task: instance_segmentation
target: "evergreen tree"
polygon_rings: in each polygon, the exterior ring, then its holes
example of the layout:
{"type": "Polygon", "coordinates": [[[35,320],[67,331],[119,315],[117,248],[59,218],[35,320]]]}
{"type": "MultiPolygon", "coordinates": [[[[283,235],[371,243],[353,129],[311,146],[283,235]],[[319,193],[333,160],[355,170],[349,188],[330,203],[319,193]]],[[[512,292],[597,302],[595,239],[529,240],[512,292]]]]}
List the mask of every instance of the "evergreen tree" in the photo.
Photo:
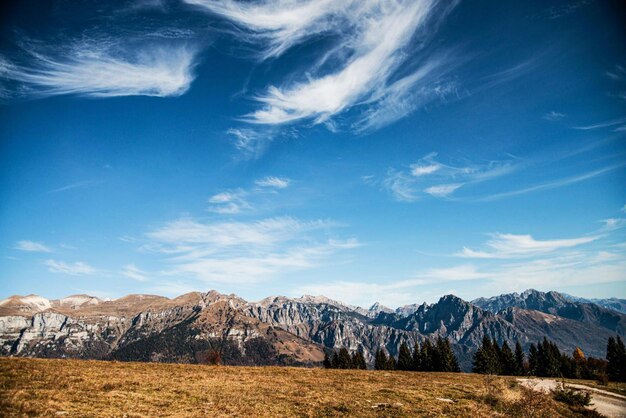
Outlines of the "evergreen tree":
{"type": "Polygon", "coordinates": [[[335,369],[339,368],[339,359],[338,355],[336,351],[334,351],[333,354],[331,362],[331,368],[335,369]]]}
{"type": "Polygon", "coordinates": [[[434,361],[433,357],[434,355],[434,348],[431,342],[427,339],[422,345],[420,350],[421,366],[421,371],[434,371],[433,365],[434,361]]]}
{"type": "Polygon", "coordinates": [[[515,350],[515,375],[519,376],[524,375],[524,353],[521,345],[519,341],[516,341],[515,350]]]}
{"type": "Polygon", "coordinates": [[[497,353],[494,348],[491,340],[485,335],[483,338],[482,344],[474,355],[473,364],[473,372],[484,374],[498,374],[499,370],[499,360],[497,356],[497,353]]]}
{"type": "Polygon", "coordinates": [[[534,343],[531,343],[529,350],[528,358],[529,368],[529,374],[532,375],[538,375],[538,350],[534,343]]]}
{"type": "Polygon", "coordinates": [[[323,367],[327,369],[333,368],[332,367],[332,365],[330,356],[329,356],[327,351],[325,351],[324,354],[323,367]]]}
{"type": "Polygon", "coordinates": [[[515,357],[507,342],[504,341],[500,350],[500,359],[501,373],[508,376],[516,375],[516,362],[515,357]]]}
{"type": "Polygon", "coordinates": [[[348,351],[345,347],[342,347],[339,351],[337,364],[339,369],[348,369],[352,368],[352,360],[348,351]]]}
{"type": "Polygon", "coordinates": [[[545,336],[542,343],[538,344],[537,353],[538,362],[537,367],[537,375],[543,377],[563,377],[562,368],[562,356],[556,344],[549,342],[545,336]]]}
{"type": "Polygon", "coordinates": [[[412,358],[411,353],[406,343],[402,342],[399,349],[397,368],[399,370],[408,371],[412,369],[412,358]]]}
{"type": "Polygon", "coordinates": [[[621,382],[626,382],[626,348],[621,338],[618,335],[616,339],[617,343],[617,349],[619,361],[618,360],[619,375],[617,380],[621,382]]]}
{"type": "Polygon", "coordinates": [[[420,347],[418,343],[415,343],[414,348],[412,362],[412,370],[419,371],[423,370],[422,367],[421,351],[420,347]]]}
{"type": "Polygon", "coordinates": [[[492,340],[492,346],[494,361],[494,365],[495,369],[493,374],[502,374],[503,369],[502,358],[502,354],[501,349],[495,337],[492,340]]]}
{"type": "Polygon", "coordinates": [[[361,351],[357,351],[353,354],[351,364],[352,364],[352,368],[356,369],[360,369],[364,370],[367,369],[365,359],[362,352],[361,351]]]}
{"type": "Polygon", "coordinates": [[[439,337],[436,344],[435,349],[437,359],[436,364],[436,371],[447,372],[459,372],[460,370],[457,359],[452,350],[449,340],[439,337]]]}
{"type": "Polygon", "coordinates": [[[387,366],[386,370],[396,370],[397,368],[397,363],[395,357],[391,355],[389,355],[387,363],[387,366]]]}
{"type": "Polygon", "coordinates": [[[375,369],[378,370],[386,370],[388,361],[387,356],[384,349],[381,348],[377,350],[375,358],[375,369]]]}
{"type": "Polygon", "coordinates": [[[624,344],[619,336],[615,337],[609,337],[607,344],[607,351],[606,358],[608,363],[607,366],[607,373],[610,380],[623,382],[626,381],[626,351],[624,344]]]}

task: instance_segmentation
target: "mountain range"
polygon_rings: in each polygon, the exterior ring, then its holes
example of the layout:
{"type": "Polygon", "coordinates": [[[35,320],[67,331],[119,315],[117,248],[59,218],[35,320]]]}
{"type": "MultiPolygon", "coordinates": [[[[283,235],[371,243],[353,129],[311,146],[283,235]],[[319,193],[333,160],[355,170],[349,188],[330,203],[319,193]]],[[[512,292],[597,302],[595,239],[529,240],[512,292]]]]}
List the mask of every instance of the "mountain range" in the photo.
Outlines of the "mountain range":
{"type": "Polygon", "coordinates": [[[205,362],[217,355],[221,364],[317,366],[321,363],[325,351],[345,347],[351,351],[362,350],[368,364],[372,364],[376,350],[382,347],[395,356],[403,341],[411,345],[441,336],[450,340],[463,370],[471,370],[471,358],[485,335],[511,345],[519,340],[524,349],[546,337],[568,353],[579,346],[587,356],[604,357],[608,337],[612,335],[626,336],[626,315],[616,309],[555,292],[528,291],[466,301],[452,295],[443,296],[437,303],[408,305],[394,310],[376,303],[368,309],[353,306],[321,296],[305,296],[298,298],[270,297],[257,302],[248,302],[235,295],[226,295],[213,291],[207,293],[193,292],[172,299],[151,295],[131,295],[113,300],[104,300],[86,295],[76,295],[53,301],[36,295],[10,297],[0,302],[0,356],[16,356],[194,363],[205,362]]]}

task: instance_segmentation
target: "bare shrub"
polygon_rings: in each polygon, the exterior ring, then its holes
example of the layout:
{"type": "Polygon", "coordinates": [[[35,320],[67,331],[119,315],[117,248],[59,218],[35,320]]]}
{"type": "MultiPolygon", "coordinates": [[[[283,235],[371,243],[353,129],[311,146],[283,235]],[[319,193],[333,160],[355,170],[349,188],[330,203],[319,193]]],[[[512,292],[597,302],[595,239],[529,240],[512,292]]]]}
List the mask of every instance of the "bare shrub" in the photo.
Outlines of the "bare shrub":
{"type": "Polygon", "coordinates": [[[551,406],[551,399],[547,394],[522,385],[519,386],[521,396],[518,400],[509,404],[506,412],[509,416],[521,418],[548,418],[554,416],[551,406]]]}
{"type": "Polygon", "coordinates": [[[222,363],[220,352],[214,349],[210,349],[196,353],[196,359],[199,364],[218,365],[222,363]]]}

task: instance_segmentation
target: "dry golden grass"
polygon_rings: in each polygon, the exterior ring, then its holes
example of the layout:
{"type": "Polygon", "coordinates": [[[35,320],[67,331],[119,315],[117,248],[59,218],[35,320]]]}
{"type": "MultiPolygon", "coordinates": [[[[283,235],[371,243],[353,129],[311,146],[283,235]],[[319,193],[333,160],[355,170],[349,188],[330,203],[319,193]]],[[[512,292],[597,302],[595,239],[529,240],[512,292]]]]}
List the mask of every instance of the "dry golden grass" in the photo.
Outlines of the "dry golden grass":
{"type": "MultiPolygon", "coordinates": [[[[515,413],[515,403],[520,404],[521,394],[519,386],[510,378],[500,378],[486,385],[484,376],[469,374],[397,372],[311,369],[280,367],[240,367],[45,359],[0,358],[0,416],[123,416],[128,417],[151,416],[227,416],[266,417],[389,416],[433,417],[438,416],[466,417],[521,416],[515,413]],[[493,400],[487,393],[494,384],[500,396],[493,400]]],[[[552,415],[576,416],[547,398],[544,406],[552,415]]]]}

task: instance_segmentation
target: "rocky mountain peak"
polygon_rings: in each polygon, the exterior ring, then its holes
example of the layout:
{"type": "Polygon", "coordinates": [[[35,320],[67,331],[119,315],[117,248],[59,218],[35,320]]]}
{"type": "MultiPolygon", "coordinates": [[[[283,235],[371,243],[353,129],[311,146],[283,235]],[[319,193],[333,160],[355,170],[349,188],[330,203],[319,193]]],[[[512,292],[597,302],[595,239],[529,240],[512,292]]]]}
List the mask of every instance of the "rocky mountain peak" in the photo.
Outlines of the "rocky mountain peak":
{"type": "Polygon", "coordinates": [[[383,312],[390,313],[394,312],[393,310],[383,305],[378,302],[376,302],[367,310],[370,312],[378,314],[379,312],[383,312]]]}

